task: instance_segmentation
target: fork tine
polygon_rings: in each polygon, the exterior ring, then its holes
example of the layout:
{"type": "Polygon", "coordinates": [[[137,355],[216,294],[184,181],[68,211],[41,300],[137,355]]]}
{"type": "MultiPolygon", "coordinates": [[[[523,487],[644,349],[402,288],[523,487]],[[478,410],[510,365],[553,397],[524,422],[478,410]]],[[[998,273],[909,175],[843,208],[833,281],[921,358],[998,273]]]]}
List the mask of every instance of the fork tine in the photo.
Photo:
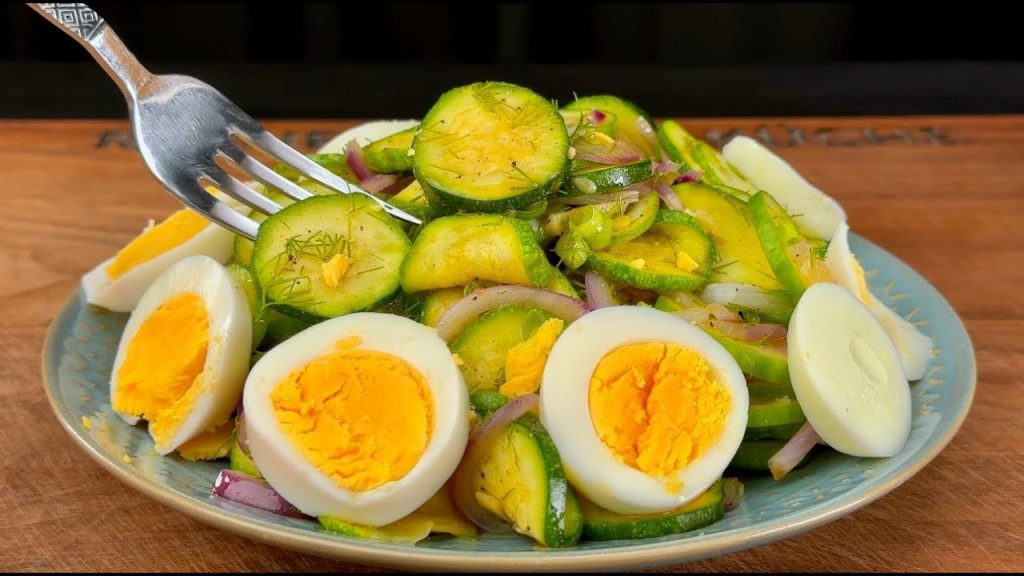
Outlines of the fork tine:
{"type": "MultiPolygon", "coordinates": [[[[248,206],[265,214],[270,215],[281,210],[281,206],[236,178],[222,169],[218,168],[214,170],[208,170],[206,175],[216,187],[226,194],[248,206]]],[[[233,164],[226,156],[220,156],[233,164]]]]}
{"type": "Polygon", "coordinates": [[[239,213],[233,207],[211,195],[197,180],[189,182],[178,182],[173,186],[167,188],[174,196],[199,214],[204,216],[215,223],[227,228],[251,240],[255,240],[260,225],[248,217],[239,213]]]}
{"type": "Polygon", "coordinates": [[[244,156],[235,163],[241,169],[249,174],[259,181],[268,186],[278,189],[286,195],[297,201],[311,197],[312,193],[277,173],[271,169],[249,156],[244,156]]]}
{"type": "Polygon", "coordinates": [[[396,207],[360,188],[351,184],[308,158],[268,132],[264,130],[252,135],[243,133],[239,131],[235,133],[263,151],[274,156],[279,160],[289,165],[300,173],[342,193],[360,193],[373,200],[391,215],[402,220],[418,225],[422,223],[420,219],[396,207]]]}

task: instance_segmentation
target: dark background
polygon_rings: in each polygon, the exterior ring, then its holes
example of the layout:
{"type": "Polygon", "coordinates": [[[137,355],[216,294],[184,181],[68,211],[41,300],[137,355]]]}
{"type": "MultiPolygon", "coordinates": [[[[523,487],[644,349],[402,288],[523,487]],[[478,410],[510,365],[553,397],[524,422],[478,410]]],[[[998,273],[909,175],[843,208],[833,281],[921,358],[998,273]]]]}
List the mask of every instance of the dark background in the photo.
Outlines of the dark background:
{"type": "MultiPolygon", "coordinates": [[[[216,86],[252,114],[261,117],[406,117],[422,115],[441,92],[455,85],[489,78],[521,83],[562,102],[576,95],[607,92],[629,97],[656,116],[923,114],[978,114],[1024,112],[1024,44],[1016,11],[978,2],[902,6],[890,2],[874,4],[516,4],[428,3],[412,4],[362,3],[194,4],[127,4],[91,3],[152,72],[192,74],[216,86]]],[[[20,3],[0,6],[0,117],[124,117],[127,110],[114,85],[78,44],[20,3]]]]}

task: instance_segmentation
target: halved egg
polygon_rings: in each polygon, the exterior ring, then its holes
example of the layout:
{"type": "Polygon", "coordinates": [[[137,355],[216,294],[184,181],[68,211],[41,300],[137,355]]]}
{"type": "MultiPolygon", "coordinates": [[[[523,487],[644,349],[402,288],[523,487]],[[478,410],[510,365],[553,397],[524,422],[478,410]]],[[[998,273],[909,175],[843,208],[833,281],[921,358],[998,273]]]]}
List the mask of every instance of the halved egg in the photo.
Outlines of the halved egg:
{"type": "Polygon", "coordinates": [[[542,378],[541,420],[558,448],[570,482],[591,501],[620,514],[644,514],[661,512],[682,506],[696,497],[720,477],[739,446],[746,427],[749,399],[744,375],[731,355],[701,329],[674,315],[650,308],[620,305],[590,312],[566,327],[552,349],[542,378]]]}
{"type": "Polygon", "coordinates": [[[847,289],[861,301],[879,321],[893,342],[898,353],[905,376],[909,380],[917,380],[924,376],[928,362],[931,357],[932,341],[912,324],[876,298],[869,290],[865,278],[863,269],[850,249],[848,240],[849,226],[844,222],[839,225],[829,245],[825,261],[826,266],[837,283],[847,289]]]}
{"type": "Polygon", "coordinates": [[[149,226],[114,256],[100,264],[83,276],[82,283],[88,303],[119,312],[128,312],[132,310],[154,279],[179,260],[194,255],[204,255],[224,264],[232,257],[234,236],[232,232],[213,223],[188,208],[179,210],[158,224],[149,226]]]}
{"type": "Polygon", "coordinates": [[[462,376],[446,344],[432,328],[396,315],[365,312],[333,318],[306,329],[269,351],[251,370],[243,397],[249,452],[265,479],[285,498],[303,512],[313,516],[330,516],[358,524],[381,527],[414,511],[440,489],[455,470],[465,450],[468,434],[468,396],[462,376]]]}
{"type": "Polygon", "coordinates": [[[114,362],[110,385],[112,408],[132,425],[142,418],[148,421],[148,429],[158,453],[167,454],[186,442],[227,422],[240,398],[249,363],[252,323],[249,307],[241,288],[222,265],[210,257],[196,254],[173,264],[146,289],[125,327],[114,362]]]}

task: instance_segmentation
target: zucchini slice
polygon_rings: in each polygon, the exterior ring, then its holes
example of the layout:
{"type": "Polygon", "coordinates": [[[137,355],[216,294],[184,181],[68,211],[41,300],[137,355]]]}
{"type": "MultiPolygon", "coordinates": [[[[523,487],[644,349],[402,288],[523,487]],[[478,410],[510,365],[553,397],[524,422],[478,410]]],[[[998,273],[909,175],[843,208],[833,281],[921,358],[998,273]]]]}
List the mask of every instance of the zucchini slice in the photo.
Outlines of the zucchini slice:
{"type": "MultiPolygon", "coordinates": [[[[776,439],[746,440],[741,443],[728,467],[735,470],[758,471],[769,471],[768,460],[786,445],[787,440],[776,439]]],[[[812,456],[817,453],[818,448],[812,448],[811,453],[794,468],[798,469],[805,466],[812,460],[812,456]]]]}
{"type": "Polygon", "coordinates": [[[749,406],[747,428],[774,428],[793,425],[800,426],[807,420],[793,392],[778,388],[760,385],[755,381],[748,384],[748,388],[750,401],[749,406]]]}
{"type": "Polygon", "coordinates": [[[710,277],[711,282],[752,284],[770,292],[781,291],[783,287],[776,278],[766,258],[748,205],[713,188],[700,183],[685,183],[673,187],[688,212],[696,217],[714,241],[718,258],[710,277]]]}
{"type": "Polygon", "coordinates": [[[633,163],[613,166],[590,163],[574,165],[568,181],[570,191],[577,194],[597,193],[616,188],[623,188],[646,180],[652,176],[653,170],[652,164],[648,159],[633,163]]]}
{"type": "Polygon", "coordinates": [[[544,198],[559,186],[567,172],[569,141],[564,123],[552,103],[524,87],[498,82],[482,82],[456,88],[444,93],[426,115],[413,141],[415,177],[423,187],[432,206],[443,212],[465,211],[492,212],[524,208],[544,198]]]}
{"type": "Polygon", "coordinates": [[[438,289],[427,292],[423,300],[419,322],[429,326],[435,326],[443,313],[456,302],[465,296],[464,287],[460,286],[438,289]]]}
{"type": "Polygon", "coordinates": [[[772,346],[754,342],[743,341],[726,336],[717,330],[702,324],[698,324],[703,330],[725,348],[736,361],[743,373],[771,382],[789,386],[790,381],[787,352],[785,347],[772,346]]]}
{"type": "Polygon", "coordinates": [[[514,529],[548,547],[565,547],[574,545],[581,535],[583,523],[579,500],[566,479],[561,460],[553,441],[535,416],[528,413],[512,423],[485,456],[480,466],[480,475],[474,474],[473,487],[479,503],[486,509],[512,524],[514,529]]]}
{"type": "Polygon", "coordinates": [[[461,538],[475,538],[477,534],[476,528],[461,518],[455,510],[450,501],[447,489],[442,489],[416,510],[404,517],[387,525],[376,527],[354,524],[336,517],[326,516],[317,517],[321,527],[329,532],[351,537],[388,542],[407,543],[414,543],[424,539],[433,534],[445,534],[461,538]]]}
{"type": "Polygon", "coordinates": [[[265,308],[260,290],[253,275],[248,267],[237,263],[233,263],[226,267],[228,271],[245,294],[252,318],[252,351],[256,350],[267,332],[269,310],[265,308]]]}
{"type": "Polygon", "coordinates": [[[528,223],[512,218],[494,214],[459,214],[434,219],[421,229],[402,267],[401,280],[402,289],[409,293],[466,285],[475,280],[484,280],[502,284],[512,284],[545,287],[550,279],[552,267],[548,261],[542,248],[537,244],[532,227],[528,223]]]}
{"type": "Polygon", "coordinates": [[[250,456],[243,451],[238,440],[238,433],[237,428],[231,439],[231,447],[229,453],[230,469],[246,474],[255,478],[261,479],[262,475],[258,468],[250,456]]]}
{"type": "Polygon", "coordinates": [[[509,351],[512,347],[528,340],[545,321],[554,316],[549,313],[532,307],[512,304],[500,307],[484,314],[465,329],[451,345],[451,351],[461,359],[460,368],[469,391],[496,389],[505,382],[506,359],[509,351]]]}
{"type": "Polygon", "coordinates": [[[733,167],[709,144],[692,136],[679,124],[672,120],[666,120],[658,127],[657,134],[658,142],[670,159],[681,164],[688,170],[699,170],[702,174],[701,181],[714,187],[730,195],[745,199],[758,190],[733,167]]]}
{"type": "Polygon", "coordinates": [[[673,291],[678,290],[689,291],[699,289],[706,283],[712,252],[712,243],[698,222],[686,213],[669,210],[657,211],[655,222],[647,232],[628,243],[610,247],[605,250],[592,252],[587,262],[590,268],[616,281],[641,289],[673,291]]]}
{"type": "Polygon", "coordinates": [[[650,538],[686,532],[707,526],[723,518],[725,514],[724,483],[720,478],[697,498],[682,507],[659,514],[643,515],[620,515],[604,509],[581,497],[580,500],[584,523],[583,532],[586,538],[592,540],[612,540],[650,538]]]}
{"type": "Polygon", "coordinates": [[[589,116],[596,110],[607,117],[596,127],[601,131],[606,133],[616,139],[630,144],[649,157],[654,157],[656,151],[653,145],[643,134],[638,127],[637,121],[642,117],[653,130],[655,124],[649,115],[633,103],[620,97],[608,95],[594,95],[576,99],[561,108],[562,114],[568,118],[572,118],[572,113],[580,114],[576,118],[567,121],[578,125],[580,118],[589,116]]]}
{"type": "Polygon", "coordinates": [[[485,419],[497,410],[509,402],[510,398],[493,389],[486,389],[482,390],[477,390],[469,394],[469,401],[472,408],[479,416],[481,420],[485,419]]]}
{"type": "Polygon", "coordinates": [[[254,247],[252,269],[259,285],[269,302],[286,314],[313,321],[369,309],[391,297],[398,288],[401,264],[411,244],[398,222],[386,214],[373,200],[359,194],[335,195],[315,196],[290,205],[267,219],[260,227],[254,247]]]}
{"type": "Polygon", "coordinates": [[[749,204],[758,238],[768,263],[781,284],[786,295],[795,304],[807,287],[797,265],[789,255],[786,247],[801,241],[803,238],[794,222],[779,203],[766,192],[760,191],[751,198],[749,204]]]}
{"type": "Polygon", "coordinates": [[[376,173],[391,173],[412,171],[413,161],[411,152],[412,144],[418,125],[372,142],[363,149],[364,157],[367,168],[376,173]]]}
{"type": "Polygon", "coordinates": [[[413,180],[409,185],[389,198],[387,201],[394,206],[407,212],[425,221],[435,218],[439,214],[430,206],[422,187],[417,180],[413,180]]]}
{"type": "Polygon", "coordinates": [[[659,212],[660,200],[657,194],[652,192],[641,193],[638,200],[628,206],[622,215],[613,218],[612,235],[611,245],[615,245],[627,243],[645,233],[654,223],[659,212]]]}

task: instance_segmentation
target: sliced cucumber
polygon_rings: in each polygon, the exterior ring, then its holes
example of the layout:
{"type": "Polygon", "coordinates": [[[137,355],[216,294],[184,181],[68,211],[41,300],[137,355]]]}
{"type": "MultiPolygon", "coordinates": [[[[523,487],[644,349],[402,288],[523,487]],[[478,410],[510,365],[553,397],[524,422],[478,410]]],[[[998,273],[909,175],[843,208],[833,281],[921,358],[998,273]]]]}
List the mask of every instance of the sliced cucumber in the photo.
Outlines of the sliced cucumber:
{"type": "Polygon", "coordinates": [[[477,533],[475,527],[461,518],[455,511],[451,504],[446,490],[442,489],[419,508],[405,517],[384,526],[376,527],[354,524],[336,517],[325,516],[317,517],[321,525],[327,531],[346,536],[387,542],[406,543],[414,543],[424,539],[431,534],[446,534],[462,538],[474,538],[477,533]]]}
{"type": "Polygon", "coordinates": [[[790,386],[789,368],[786,348],[738,340],[724,335],[718,331],[700,323],[700,327],[726,349],[735,360],[744,373],[757,378],[790,386]]]}
{"type": "Polygon", "coordinates": [[[533,229],[529,224],[507,216],[484,214],[460,214],[435,219],[421,229],[402,267],[401,283],[404,290],[409,293],[466,285],[475,280],[484,280],[502,284],[515,284],[545,287],[550,279],[552,267],[535,239],[533,229]]]}
{"type": "Polygon", "coordinates": [[[660,204],[660,199],[654,192],[642,193],[637,201],[629,205],[621,216],[613,217],[612,245],[624,244],[644,234],[654,223],[657,216],[660,204]]]}
{"type": "Polygon", "coordinates": [[[767,291],[782,291],[782,286],[776,278],[765,256],[747,204],[725,195],[711,187],[698,183],[685,183],[673,187],[689,213],[695,216],[712,238],[715,244],[718,259],[712,271],[710,281],[716,283],[738,283],[755,285],[767,291]]]}
{"type": "MultiPolygon", "coordinates": [[[[769,471],[768,461],[785,446],[787,440],[743,440],[728,467],[736,470],[759,471],[769,471]]],[[[798,469],[807,465],[813,458],[806,457],[794,468],[798,469]]],[[[814,454],[813,448],[811,454],[814,454]]]]}
{"type": "Polygon", "coordinates": [[[545,289],[577,299],[581,298],[579,293],[568,278],[557,268],[552,268],[550,279],[545,289]]]}
{"type": "Polygon", "coordinates": [[[592,540],[610,540],[650,538],[686,532],[709,525],[723,518],[725,513],[723,480],[719,479],[701,495],[682,507],[659,514],[643,515],[620,515],[604,509],[581,497],[580,499],[584,525],[583,533],[586,538],[592,540]]]}
{"type": "Polygon", "coordinates": [[[656,151],[654,146],[641,131],[638,126],[638,120],[642,119],[653,129],[654,123],[650,116],[633,103],[619,97],[608,95],[593,95],[576,99],[561,108],[563,114],[575,112],[579,113],[585,117],[596,110],[609,117],[614,121],[610,123],[612,127],[610,136],[630,144],[649,157],[654,157],[656,151]]]}
{"type": "Polygon", "coordinates": [[[444,93],[426,115],[413,142],[415,175],[425,191],[431,205],[444,212],[461,211],[493,212],[524,208],[542,199],[559,186],[567,172],[569,141],[564,123],[552,103],[524,87],[498,82],[482,82],[456,88],[444,93]]]}
{"type": "Polygon", "coordinates": [[[746,428],[744,435],[744,440],[789,440],[795,435],[804,424],[804,422],[795,422],[795,423],[777,426],[762,427],[754,428],[746,428]]]}
{"type": "Polygon", "coordinates": [[[363,148],[364,156],[367,168],[376,173],[390,173],[411,171],[413,166],[413,159],[411,154],[412,144],[418,125],[375,141],[363,148]]]}
{"type": "Polygon", "coordinates": [[[756,231],[763,251],[769,265],[781,284],[784,292],[795,305],[807,286],[796,264],[785,248],[803,239],[795,224],[782,207],[767,192],[761,191],[752,197],[749,203],[756,231]]]}
{"type": "MultiPolygon", "coordinates": [[[[355,174],[351,168],[344,153],[330,152],[308,154],[308,158],[349,182],[354,184],[359,182],[359,178],[355,176],[355,174]]],[[[303,176],[298,172],[289,166],[284,164],[277,164],[274,168],[275,172],[294,182],[300,183],[309,182],[313,182],[303,176]]]]}
{"type": "Polygon", "coordinates": [[[441,315],[452,305],[463,298],[465,294],[464,287],[460,286],[438,289],[427,292],[422,304],[420,322],[428,326],[435,326],[441,315]]]}
{"type": "Polygon", "coordinates": [[[714,187],[730,195],[745,199],[758,190],[751,184],[712,147],[707,143],[692,136],[679,124],[672,120],[667,120],[658,125],[657,136],[659,144],[671,160],[682,164],[685,170],[699,170],[702,174],[701,181],[714,187]]]}
{"type": "Polygon", "coordinates": [[[806,419],[793,392],[787,393],[775,389],[758,387],[754,384],[748,387],[750,395],[747,428],[769,428],[793,425],[801,425],[806,419]]]}
{"type": "Polygon", "coordinates": [[[400,268],[410,244],[400,225],[369,198],[356,194],[342,195],[310,197],[283,209],[269,218],[261,225],[254,247],[252,269],[259,285],[269,302],[282,312],[312,321],[367,309],[391,297],[398,288],[400,268]]]}
{"type": "Polygon", "coordinates": [[[512,399],[493,389],[475,390],[469,394],[469,401],[472,408],[479,416],[481,420],[485,419],[512,399]]]}
{"type": "Polygon", "coordinates": [[[265,335],[259,348],[263,350],[268,350],[312,325],[312,323],[307,321],[284,314],[272,309],[267,312],[267,327],[265,335]]]}
{"type": "Polygon", "coordinates": [[[400,291],[388,301],[379,304],[372,309],[372,311],[391,314],[404,317],[418,321],[422,316],[422,308],[423,302],[418,298],[412,295],[400,291]]]}
{"type": "Polygon", "coordinates": [[[254,478],[262,478],[262,475],[253,460],[242,449],[238,441],[237,430],[231,437],[231,447],[229,453],[230,465],[230,469],[246,474],[254,478]]]}
{"type": "Polygon", "coordinates": [[[438,214],[430,205],[422,188],[418,181],[414,180],[409,185],[388,199],[389,203],[425,221],[435,218],[438,214]]]}
{"type": "Polygon", "coordinates": [[[616,188],[621,188],[647,180],[652,174],[652,162],[645,159],[635,163],[614,166],[586,163],[574,164],[567,182],[570,191],[579,194],[597,193],[616,188]]]}
{"type": "Polygon", "coordinates": [[[479,475],[474,474],[474,490],[481,505],[498,516],[510,522],[517,532],[529,536],[547,547],[564,547],[574,545],[580,537],[583,523],[578,499],[566,479],[559,454],[553,442],[536,417],[528,413],[511,424],[486,455],[481,463],[479,475]]]}
{"type": "Polygon", "coordinates": [[[697,290],[706,283],[710,264],[712,246],[710,240],[698,222],[688,214],[669,210],[657,212],[655,222],[645,234],[627,243],[592,253],[587,262],[592,269],[614,280],[637,288],[655,290],[697,290]]]}
{"type": "Polygon", "coordinates": [[[265,336],[267,330],[269,310],[264,307],[260,290],[253,275],[248,267],[234,262],[226,268],[242,289],[249,305],[252,318],[252,351],[256,350],[265,336]]]}
{"type": "Polygon", "coordinates": [[[553,316],[549,313],[532,307],[517,305],[506,305],[486,313],[467,327],[451,345],[451,349],[462,361],[460,367],[469,391],[496,389],[505,382],[505,366],[509,348],[529,339],[541,324],[553,316]]]}

